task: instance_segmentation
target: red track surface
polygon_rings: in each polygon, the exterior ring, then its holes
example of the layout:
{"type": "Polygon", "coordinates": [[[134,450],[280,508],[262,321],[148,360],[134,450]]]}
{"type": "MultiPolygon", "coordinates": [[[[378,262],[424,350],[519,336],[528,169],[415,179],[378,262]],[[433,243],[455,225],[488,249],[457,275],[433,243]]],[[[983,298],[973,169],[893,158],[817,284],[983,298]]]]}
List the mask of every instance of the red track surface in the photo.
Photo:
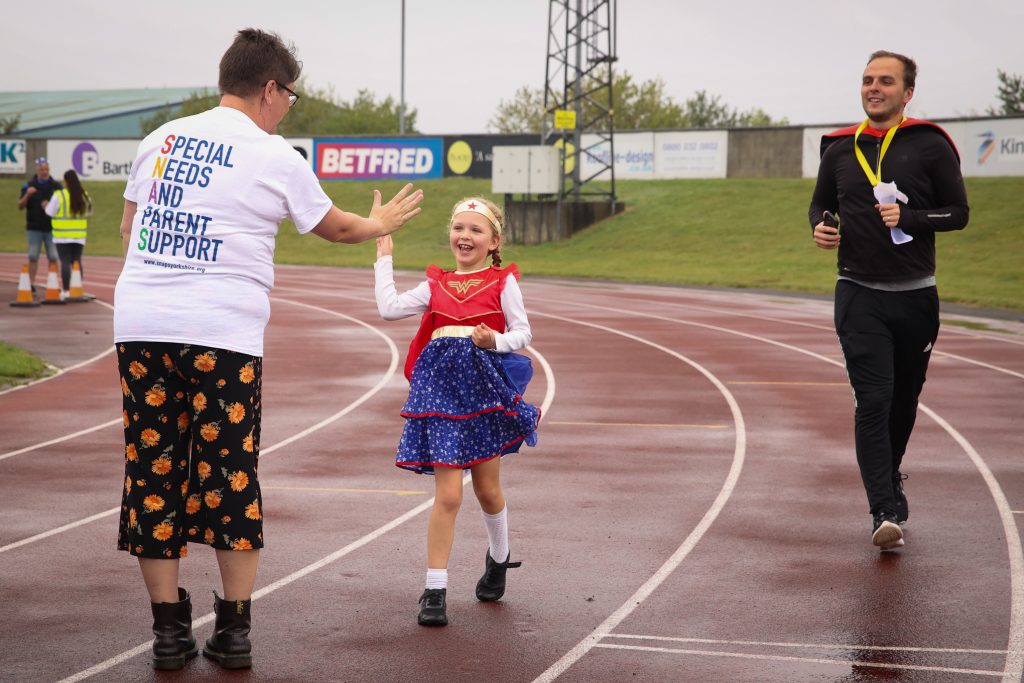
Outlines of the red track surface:
{"type": "MultiPolygon", "coordinates": [[[[905,465],[911,514],[904,551],[880,555],[869,543],[870,522],[852,450],[852,405],[827,301],[751,293],[525,279],[523,289],[534,330],[535,376],[527,398],[546,407],[539,446],[504,460],[513,552],[524,566],[509,575],[509,591],[500,603],[477,603],[472,591],[483,565],[486,538],[475,500],[467,490],[450,569],[449,628],[426,629],[414,623],[423,578],[426,516],[433,482],[392,466],[406,388],[399,364],[416,322],[385,323],[376,316],[370,271],[280,267],[266,342],[262,476],[267,538],[254,602],[254,668],[228,675],[200,656],[179,673],[154,672],[149,665],[150,614],[135,560],[114,550],[122,471],[120,403],[110,323],[117,260],[88,258],[86,289],[100,297],[95,303],[27,309],[0,307],[0,338],[36,351],[66,371],[51,379],[0,394],[0,681],[62,680],[459,681],[1020,681],[1024,656],[1024,567],[1019,526],[1024,515],[1024,324],[990,320],[997,333],[944,324],[905,465]]],[[[183,566],[183,584],[192,592],[198,639],[210,634],[212,590],[220,590],[212,551],[195,545],[183,566]]],[[[0,272],[12,274],[0,291],[11,301],[21,256],[3,254],[0,272]]],[[[400,276],[399,287],[417,282],[414,274],[400,276]]]]}

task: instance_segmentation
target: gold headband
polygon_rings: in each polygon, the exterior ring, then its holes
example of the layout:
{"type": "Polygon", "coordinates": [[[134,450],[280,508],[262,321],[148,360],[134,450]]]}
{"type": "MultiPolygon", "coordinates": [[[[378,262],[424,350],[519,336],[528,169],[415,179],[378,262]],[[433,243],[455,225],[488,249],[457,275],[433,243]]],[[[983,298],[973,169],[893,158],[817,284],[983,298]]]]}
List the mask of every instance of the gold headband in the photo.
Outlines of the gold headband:
{"type": "Polygon", "coordinates": [[[477,198],[469,198],[456,206],[452,214],[452,220],[458,214],[464,212],[472,212],[484,216],[491,224],[498,235],[500,236],[502,231],[501,226],[495,215],[484,202],[477,198]]]}

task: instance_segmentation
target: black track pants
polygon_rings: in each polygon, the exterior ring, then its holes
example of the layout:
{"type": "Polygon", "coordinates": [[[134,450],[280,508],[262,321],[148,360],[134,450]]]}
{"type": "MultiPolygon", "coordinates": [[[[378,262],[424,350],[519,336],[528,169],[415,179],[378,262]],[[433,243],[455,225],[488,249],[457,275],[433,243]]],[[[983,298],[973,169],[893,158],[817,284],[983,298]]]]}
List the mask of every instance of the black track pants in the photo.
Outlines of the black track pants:
{"type": "Polygon", "coordinates": [[[926,378],[927,367],[939,327],[939,304],[936,287],[899,292],[876,290],[840,279],[835,290],[835,327],[845,357],[846,367],[855,397],[855,441],[857,458],[872,514],[882,511],[894,512],[893,474],[899,470],[915,422],[919,396],[926,378]]]}

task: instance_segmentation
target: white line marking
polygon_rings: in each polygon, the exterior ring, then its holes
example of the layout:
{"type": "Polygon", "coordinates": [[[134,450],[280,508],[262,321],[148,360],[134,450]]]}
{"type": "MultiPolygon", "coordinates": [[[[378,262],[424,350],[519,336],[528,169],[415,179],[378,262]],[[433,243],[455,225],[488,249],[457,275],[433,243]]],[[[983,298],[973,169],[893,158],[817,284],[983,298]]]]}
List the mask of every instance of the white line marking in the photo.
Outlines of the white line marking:
{"type": "Polygon", "coordinates": [[[809,658],[774,655],[768,655],[715,651],[652,647],[599,643],[596,647],[611,649],[616,649],[637,651],[710,656],[786,662],[798,662],[841,666],[845,668],[851,667],[866,667],[884,669],[898,669],[989,676],[1003,676],[1003,671],[980,670],[888,663],[881,663],[852,660],[837,660],[821,658],[809,658]]]}
{"type": "Polygon", "coordinates": [[[647,581],[616,610],[585,638],[535,679],[535,683],[552,681],[581,658],[605,636],[628,616],[671,574],[693,549],[710,527],[732,494],[744,463],[746,443],[745,424],[738,404],[726,386],[707,370],[695,362],[672,350],[650,341],[622,331],[596,324],[573,320],[555,315],[533,313],[543,316],[613,333],[652,347],[680,360],[700,372],[724,397],[732,414],[736,431],[736,440],[732,464],[719,493],[700,521],[679,547],[647,581]]]}
{"type": "Polygon", "coordinates": [[[675,637],[616,633],[607,635],[611,638],[615,638],[677,642],[685,643],[792,648],[816,649],[859,650],[871,650],[901,652],[924,652],[947,653],[983,654],[994,654],[1003,655],[1007,654],[1007,650],[960,648],[949,648],[886,646],[854,644],[801,643],[785,642],[772,642],[675,637]]]}
{"type": "Polygon", "coordinates": [[[5,459],[21,454],[70,440],[83,435],[88,434],[113,425],[122,423],[123,419],[121,417],[72,433],[48,441],[42,442],[0,455],[0,461],[5,459]]]}
{"type": "Polygon", "coordinates": [[[1005,663],[1004,683],[1008,683],[1020,681],[1024,672],[1024,615],[1020,614],[1024,606],[1024,555],[1019,532],[1008,501],[1001,487],[990,469],[968,440],[964,437],[945,420],[925,405],[920,403],[920,409],[944,429],[961,447],[967,454],[981,474],[997,507],[1006,539],[1011,581],[1011,597],[1008,633],[1008,653],[1005,663]]]}
{"type": "Polygon", "coordinates": [[[113,353],[115,348],[113,342],[111,342],[110,348],[86,360],[70,366],[66,368],[58,368],[54,374],[26,383],[0,390],[0,396],[10,393],[28,388],[52,380],[65,374],[95,362],[113,353]]]}
{"type": "MultiPolygon", "coordinates": [[[[355,318],[327,309],[322,309],[309,305],[282,299],[281,301],[309,308],[354,322],[368,329],[384,339],[391,353],[390,363],[388,369],[377,383],[360,397],[339,411],[315,424],[275,444],[260,450],[260,457],[267,455],[336,421],[364,403],[386,386],[397,369],[399,354],[395,344],[379,330],[355,318]]],[[[0,553],[67,531],[119,512],[119,506],[66,525],[21,540],[4,546],[0,546],[0,553]]],[[[122,418],[117,419],[99,427],[121,422],[122,418]]],[[[69,436],[55,441],[65,440],[69,436]]]]}
{"type": "Polygon", "coordinates": [[[951,353],[936,350],[933,354],[954,359],[964,363],[976,365],[988,369],[1015,377],[1020,379],[1024,379],[1024,374],[1004,368],[951,353]]]}
{"type": "Polygon", "coordinates": [[[15,549],[22,546],[29,544],[92,522],[115,513],[119,511],[119,507],[97,513],[89,517],[40,533],[0,547],[0,553],[15,549]]]}
{"type": "MultiPolygon", "coordinates": [[[[1024,674],[1024,574],[1024,549],[1021,545],[1020,535],[1005,495],[996,479],[980,456],[965,438],[936,413],[922,403],[918,406],[947,432],[960,445],[979,471],[988,486],[999,512],[1010,560],[1011,602],[1009,608],[1008,646],[1003,683],[1018,683],[1024,674]]],[[[574,307],[583,307],[698,327],[747,338],[783,348],[844,368],[843,363],[806,349],[752,334],[708,324],[604,306],[574,302],[574,307]]],[[[552,680],[557,674],[549,678],[542,678],[549,672],[545,672],[537,681],[552,680]]],[[[565,659],[582,646],[582,642],[562,659],[565,659]]],[[[601,626],[587,638],[593,638],[601,626]]]]}

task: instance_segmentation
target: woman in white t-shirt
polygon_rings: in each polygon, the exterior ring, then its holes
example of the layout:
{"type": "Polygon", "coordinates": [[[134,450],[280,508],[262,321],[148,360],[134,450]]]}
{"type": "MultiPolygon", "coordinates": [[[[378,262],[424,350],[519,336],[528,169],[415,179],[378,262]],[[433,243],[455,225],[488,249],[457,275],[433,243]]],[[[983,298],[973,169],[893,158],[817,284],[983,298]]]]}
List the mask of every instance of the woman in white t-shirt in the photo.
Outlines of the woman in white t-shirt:
{"type": "Polygon", "coordinates": [[[385,205],[376,190],[368,218],[336,208],[323,191],[309,163],[274,131],[299,96],[293,91],[301,69],[293,50],[276,35],[250,28],[239,32],[220,62],[220,107],[162,125],[142,141],[126,187],[121,231],[125,260],[115,291],[114,329],[124,407],[126,465],[118,547],[138,557],[154,615],[153,667],[178,670],[199,651],[191,630],[190,593],[178,585],[179,563],[189,541],[208,544],[216,550],[224,594],[215,598],[216,626],[202,653],[226,669],[251,667],[250,608],[262,538],[263,507],[256,469],[259,450],[263,333],[269,318],[269,292],[273,285],[273,255],[278,223],[289,217],[300,233],[312,233],[331,242],[357,243],[395,231],[419,212],[422,193],[407,185],[385,205]]]}

